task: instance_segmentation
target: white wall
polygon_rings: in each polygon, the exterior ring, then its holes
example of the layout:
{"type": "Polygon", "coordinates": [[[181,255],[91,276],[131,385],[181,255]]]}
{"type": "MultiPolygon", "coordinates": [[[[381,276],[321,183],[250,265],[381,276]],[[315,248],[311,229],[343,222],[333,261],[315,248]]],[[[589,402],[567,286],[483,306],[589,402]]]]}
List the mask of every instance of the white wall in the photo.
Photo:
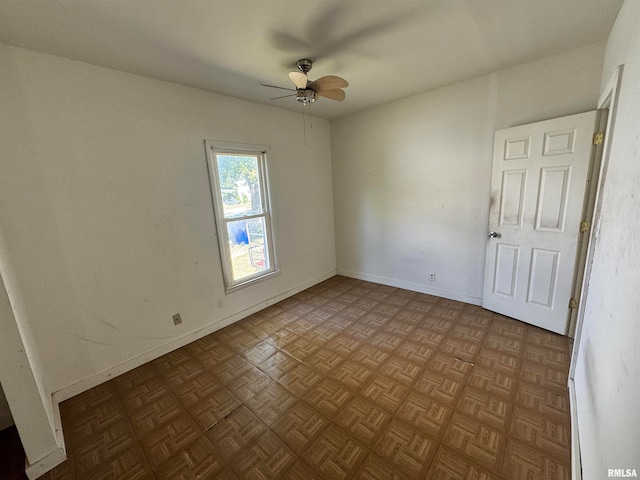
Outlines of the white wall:
{"type": "Polygon", "coordinates": [[[640,251],[640,67],[640,1],[627,0],[621,9],[607,45],[603,78],[603,89],[619,64],[624,64],[617,114],[614,129],[610,132],[611,150],[602,196],[601,226],[595,250],[592,272],[576,366],[575,378],[579,432],[582,454],[583,476],[585,480],[606,478],[608,469],[635,468],[640,475],[640,353],[637,343],[640,338],[640,251]]]}
{"type": "Polygon", "coordinates": [[[228,321],[229,317],[304,285],[309,285],[335,272],[329,123],[316,118],[304,146],[301,115],[290,112],[18,48],[0,45],[0,142],[3,151],[0,160],[0,226],[7,253],[3,261],[11,277],[10,298],[19,321],[30,324],[45,368],[46,381],[50,392],[82,388],[108,372],[131,365],[131,359],[147,358],[192,337],[199,329],[211,329],[228,321]],[[281,275],[226,296],[224,292],[205,158],[204,139],[271,145],[270,170],[275,235],[281,275]],[[174,327],[171,317],[176,311],[182,314],[183,324],[174,327]]]}
{"type": "Polygon", "coordinates": [[[488,214],[493,133],[497,129],[595,109],[598,96],[605,44],[596,44],[417,95],[332,122],[331,131],[336,232],[337,267],[340,273],[479,304],[482,292],[488,214]],[[436,272],[436,283],[428,282],[428,272],[436,272]]]}

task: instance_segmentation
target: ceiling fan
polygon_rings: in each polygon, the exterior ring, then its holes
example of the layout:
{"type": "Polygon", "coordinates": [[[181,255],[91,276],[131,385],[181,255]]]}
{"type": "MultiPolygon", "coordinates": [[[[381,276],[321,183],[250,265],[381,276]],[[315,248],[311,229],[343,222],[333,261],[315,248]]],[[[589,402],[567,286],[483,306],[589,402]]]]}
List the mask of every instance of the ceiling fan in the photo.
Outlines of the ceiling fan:
{"type": "Polygon", "coordinates": [[[293,71],[289,73],[289,77],[295,86],[295,89],[281,87],[273,85],[261,84],[263,86],[287,90],[295,92],[295,93],[273,98],[271,100],[289,97],[296,96],[296,100],[304,105],[310,104],[315,102],[319,96],[331,99],[337,101],[343,101],[347,94],[341,89],[348,87],[349,83],[344,79],[340,77],[332,75],[324,76],[314,81],[309,80],[307,74],[311,70],[313,63],[311,59],[299,59],[296,64],[299,71],[293,71]]]}

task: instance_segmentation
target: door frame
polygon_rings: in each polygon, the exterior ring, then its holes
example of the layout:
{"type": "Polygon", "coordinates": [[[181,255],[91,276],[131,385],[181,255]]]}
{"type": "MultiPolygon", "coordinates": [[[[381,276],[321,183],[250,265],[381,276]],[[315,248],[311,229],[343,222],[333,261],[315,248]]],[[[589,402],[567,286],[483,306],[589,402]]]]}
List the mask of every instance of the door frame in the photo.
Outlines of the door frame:
{"type": "Polygon", "coordinates": [[[577,311],[575,315],[575,332],[568,378],[569,397],[571,420],[571,463],[572,479],[577,480],[582,479],[579,430],[576,397],[575,382],[574,382],[577,358],[580,347],[586,302],[587,301],[594,256],[598,243],[601,216],[602,198],[610,156],[611,145],[614,132],[619,97],[624,65],[619,65],[605,86],[598,100],[597,109],[602,110],[609,110],[604,131],[604,139],[597,181],[593,179],[596,186],[590,190],[590,196],[587,203],[591,202],[591,228],[589,237],[584,247],[584,264],[581,277],[576,279],[576,288],[580,289],[577,311]]]}

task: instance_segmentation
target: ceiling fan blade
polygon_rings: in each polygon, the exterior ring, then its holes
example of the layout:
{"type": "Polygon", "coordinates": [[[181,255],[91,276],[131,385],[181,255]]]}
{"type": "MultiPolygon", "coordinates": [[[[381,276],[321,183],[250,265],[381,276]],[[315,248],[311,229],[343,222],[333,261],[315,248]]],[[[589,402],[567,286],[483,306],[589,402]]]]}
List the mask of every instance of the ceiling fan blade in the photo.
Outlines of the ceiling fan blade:
{"type": "Polygon", "coordinates": [[[290,72],[289,77],[297,88],[302,89],[306,88],[307,86],[308,79],[306,75],[304,73],[300,72],[290,72]]]}
{"type": "Polygon", "coordinates": [[[318,93],[323,90],[330,90],[344,88],[349,86],[349,83],[344,79],[340,77],[332,75],[324,76],[312,82],[308,87],[314,89],[318,93]]]}
{"type": "Polygon", "coordinates": [[[316,92],[318,96],[320,96],[331,99],[336,101],[340,101],[340,102],[344,100],[346,96],[344,90],[340,89],[330,89],[328,90],[320,90],[316,92]]]}
{"type": "Polygon", "coordinates": [[[292,94],[271,98],[268,100],[274,100],[289,97],[296,96],[297,94],[298,93],[293,93],[295,94],[292,94]]]}
{"type": "Polygon", "coordinates": [[[295,89],[287,88],[273,85],[265,84],[261,84],[263,83],[259,84],[262,86],[274,88],[291,91],[295,91],[295,89]]]}

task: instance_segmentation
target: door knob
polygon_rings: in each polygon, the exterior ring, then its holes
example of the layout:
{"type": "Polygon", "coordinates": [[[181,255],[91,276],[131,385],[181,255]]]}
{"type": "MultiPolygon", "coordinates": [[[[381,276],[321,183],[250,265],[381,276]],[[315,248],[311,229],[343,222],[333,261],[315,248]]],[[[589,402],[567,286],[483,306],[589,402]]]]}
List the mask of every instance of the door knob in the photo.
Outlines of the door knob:
{"type": "Polygon", "coordinates": [[[496,238],[500,237],[500,234],[494,231],[490,231],[488,234],[488,237],[492,238],[496,238]]]}

